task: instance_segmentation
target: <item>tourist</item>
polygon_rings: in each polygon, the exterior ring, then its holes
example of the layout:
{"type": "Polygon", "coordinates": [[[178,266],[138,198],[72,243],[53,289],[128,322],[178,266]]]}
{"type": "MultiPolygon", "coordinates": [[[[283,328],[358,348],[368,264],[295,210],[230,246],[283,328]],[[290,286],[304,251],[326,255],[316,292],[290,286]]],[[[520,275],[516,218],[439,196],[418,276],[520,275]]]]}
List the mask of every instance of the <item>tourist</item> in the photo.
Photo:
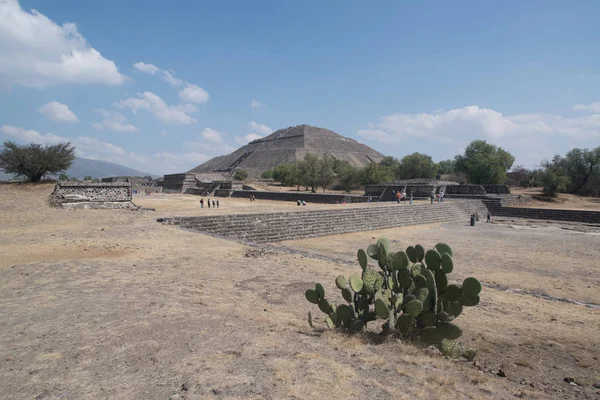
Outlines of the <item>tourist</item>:
{"type": "Polygon", "coordinates": [[[210,199],[207,199],[207,203],[209,210],[211,207],[210,199]]]}
{"type": "Polygon", "coordinates": [[[213,198],[212,203],[213,208],[216,208],[215,200],[213,198]]]}
{"type": "Polygon", "coordinates": [[[399,191],[397,192],[396,193],[396,199],[398,204],[400,204],[401,196],[401,192],[399,191]]]}
{"type": "Polygon", "coordinates": [[[413,193],[411,190],[410,195],[410,200],[409,204],[412,205],[413,201],[413,193]]]}
{"type": "Polygon", "coordinates": [[[396,191],[394,190],[392,190],[392,201],[395,201],[396,199],[396,191]]]}
{"type": "Polygon", "coordinates": [[[306,203],[303,199],[302,204],[304,206],[306,206],[306,203]]]}
{"type": "Polygon", "coordinates": [[[220,207],[220,203],[218,199],[216,202],[217,209],[218,208],[220,207]]]}
{"type": "Polygon", "coordinates": [[[487,216],[487,221],[488,223],[491,222],[491,215],[488,211],[487,216]]]}
{"type": "Polygon", "coordinates": [[[201,198],[199,202],[201,207],[202,208],[203,208],[204,202],[203,198],[202,200],[201,198]]]}
{"type": "Polygon", "coordinates": [[[404,189],[402,193],[402,201],[404,205],[406,198],[406,190],[404,189]]]}
{"type": "Polygon", "coordinates": [[[433,191],[430,195],[430,202],[432,205],[435,197],[435,195],[433,191]]]}
{"type": "Polygon", "coordinates": [[[368,197],[368,202],[370,203],[372,201],[372,197],[370,194],[368,197]]]}

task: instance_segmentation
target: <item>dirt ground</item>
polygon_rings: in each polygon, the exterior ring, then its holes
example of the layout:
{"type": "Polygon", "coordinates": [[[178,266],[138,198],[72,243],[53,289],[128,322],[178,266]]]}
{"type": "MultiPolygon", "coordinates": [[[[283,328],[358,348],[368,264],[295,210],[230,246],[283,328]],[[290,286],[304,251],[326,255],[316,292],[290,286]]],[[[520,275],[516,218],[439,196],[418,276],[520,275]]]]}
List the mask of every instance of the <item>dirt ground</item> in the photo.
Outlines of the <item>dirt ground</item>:
{"type": "MultiPolygon", "coordinates": [[[[480,224],[473,228],[460,223],[401,228],[382,232],[367,232],[284,243],[266,247],[267,255],[247,258],[247,245],[159,224],[155,219],[170,215],[200,215],[196,197],[177,195],[135,198],[136,203],[157,208],[156,213],[113,210],[63,210],[49,207],[47,201],[52,185],[0,185],[0,277],[0,399],[366,399],[511,399],[515,397],[535,399],[598,399],[600,390],[591,386],[600,380],[600,308],[535,297],[538,292],[599,305],[600,267],[598,260],[600,237],[593,231],[578,231],[562,225],[510,223],[480,224]],[[451,244],[456,254],[456,279],[473,274],[486,284],[480,305],[467,310],[456,322],[464,328],[463,343],[479,349],[477,364],[447,360],[431,349],[418,348],[391,337],[383,339],[372,333],[351,336],[309,327],[305,317],[309,310],[320,317],[318,309],[304,300],[304,290],[322,281],[329,296],[337,297],[334,280],[340,273],[347,276],[360,269],[345,262],[353,260],[356,251],[384,232],[400,249],[417,241],[430,246],[441,240],[451,244]],[[506,376],[497,376],[500,368],[506,376]]],[[[297,210],[294,204],[226,200],[217,213],[297,210]]]]}
{"type": "MultiPolygon", "coordinates": [[[[517,207],[543,208],[560,209],[582,210],[591,211],[600,211],[600,198],[578,196],[571,194],[559,193],[554,202],[550,202],[533,199],[532,201],[518,205],[517,207]]],[[[514,187],[510,189],[512,194],[524,194],[532,196],[542,196],[542,188],[530,188],[514,187]]]]}

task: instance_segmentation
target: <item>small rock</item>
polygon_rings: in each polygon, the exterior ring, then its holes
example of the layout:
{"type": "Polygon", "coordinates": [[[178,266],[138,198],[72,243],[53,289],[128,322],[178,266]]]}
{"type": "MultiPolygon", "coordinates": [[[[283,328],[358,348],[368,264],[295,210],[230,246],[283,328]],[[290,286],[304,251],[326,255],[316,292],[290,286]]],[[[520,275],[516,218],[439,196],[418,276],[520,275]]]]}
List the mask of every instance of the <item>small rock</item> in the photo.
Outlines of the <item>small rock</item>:
{"type": "Polygon", "coordinates": [[[575,382],[573,378],[569,377],[565,377],[563,380],[564,382],[569,383],[573,383],[575,382]]]}
{"type": "Polygon", "coordinates": [[[212,393],[216,395],[219,395],[221,392],[222,391],[216,388],[214,388],[213,390],[212,388],[212,393]]]}
{"type": "Polygon", "coordinates": [[[180,395],[178,394],[172,394],[174,395],[170,396],[169,400],[178,400],[180,399],[180,395]]]}
{"type": "Polygon", "coordinates": [[[45,391],[39,394],[34,398],[37,400],[41,400],[49,398],[52,395],[47,391],[45,391]]]}
{"type": "Polygon", "coordinates": [[[577,386],[577,383],[573,382],[568,383],[572,386],[577,386]]]}
{"type": "Polygon", "coordinates": [[[189,385],[188,382],[186,382],[181,385],[181,390],[186,391],[190,390],[189,389],[189,385]]]}
{"type": "Polygon", "coordinates": [[[600,389],[600,381],[599,381],[595,383],[594,382],[593,387],[598,388],[600,389]]]}
{"type": "Polygon", "coordinates": [[[501,368],[500,368],[496,374],[497,376],[502,377],[506,377],[505,371],[501,368]]]}

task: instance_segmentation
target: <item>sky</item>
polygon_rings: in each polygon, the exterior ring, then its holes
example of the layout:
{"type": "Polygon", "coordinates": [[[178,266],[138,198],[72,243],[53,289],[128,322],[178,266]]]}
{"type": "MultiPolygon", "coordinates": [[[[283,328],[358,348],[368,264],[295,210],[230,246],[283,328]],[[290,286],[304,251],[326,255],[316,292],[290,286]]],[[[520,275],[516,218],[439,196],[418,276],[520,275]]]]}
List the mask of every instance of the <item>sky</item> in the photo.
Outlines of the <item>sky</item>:
{"type": "Polygon", "coordinates": [[[154,174],[184,172],[215,156],[229,153],[249,141],[289,126],[308,124],[327,128],[368,145],[386,155],[400,158],[415,151],[431,155],[436,162],[456,156],[474,139],[484,139],[513,153],[518,164],[530,167],[574,147],[593,148],[600,145],[600,2],[595,0],[465,1],[402,0],[371,2],[348,0],[263,1],[55,0],[0,0],[0,141],[51,143],[69,140],[76,146],[78,156],[109,161],[154,174]]]}

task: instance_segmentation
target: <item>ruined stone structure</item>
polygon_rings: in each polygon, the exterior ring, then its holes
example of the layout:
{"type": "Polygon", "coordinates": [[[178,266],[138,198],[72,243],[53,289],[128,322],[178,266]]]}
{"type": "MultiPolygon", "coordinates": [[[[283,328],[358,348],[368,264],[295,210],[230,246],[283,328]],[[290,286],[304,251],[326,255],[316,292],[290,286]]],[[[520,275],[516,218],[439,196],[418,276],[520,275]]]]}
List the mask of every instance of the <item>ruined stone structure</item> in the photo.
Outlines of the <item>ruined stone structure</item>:
{"type": "Polygon", "coordinates": [[[158,222],[175,225],[209,234],[218,235],[260,243],[273,242],[354,232],[374,230],[404,226],[464,220],[466,224],[470,215],[476,212],[485,216],[488,210],[480,200],[457,200],[440,204],[403,206],[391,205],[376,205],[366,208],[344,208],[340,205],[341,209],[277,213],[224,215],[218,216],[161,218],[158,222]]]}
{"type": "Polygon", "coordinates": [[[365,195],[370,195],[383,201],[387,201],[392,199],[392,191],[405,191],[408,196],[412,190],[414,198],[428,197],[433,193],[439,194],[442,190],[447,195],[459,197],[485,196],[489,194],[509,194],[510,191],[507,185],[490,185],[458,184],[457,182],[417,179],[401,181],[386,184],[370,185],[366,185],[365,190],[365,195]]]}
{"type": "Polygon", "coordinates": [[[67,208],[112,208],[138,210],[139,208],[132,203],[132,188],[130,183],[126,182],[107,182],[95,183],[84,181],[58,181],[52,194],[52,200],[53,204],[67,208]]]}
{"type": "Polygon", "coordinates": [[[279,130],[264,138],[255,140],[228,155],[216,157],[192,169],[187,173],[222,173],[230,176],[238,169],[242,169],[248,172],[250,178],[259,178],[263,172],[285,163],[294,163],[303,159],[306,153],[313,153],[320,157],[330,157],[335,160],[345,160],[357,167],[361,167],[371,162],[378,162],[382,160],[384,155],[353,139],[344,137],[330,130],[307,125],[300,125],[279,130]]]}
{"type": "Polygon", "coordinates": [[[184,174],[176,174],[164,175],[164,177],[159,183],[164,193],[170,193],[191,194],[205,196],[214,195],[224,197],[228,197],[236,190],[243,190],[243,183],[234,181],[227,179],[221,174],[200,174],[186,173],[184,174]]]}

